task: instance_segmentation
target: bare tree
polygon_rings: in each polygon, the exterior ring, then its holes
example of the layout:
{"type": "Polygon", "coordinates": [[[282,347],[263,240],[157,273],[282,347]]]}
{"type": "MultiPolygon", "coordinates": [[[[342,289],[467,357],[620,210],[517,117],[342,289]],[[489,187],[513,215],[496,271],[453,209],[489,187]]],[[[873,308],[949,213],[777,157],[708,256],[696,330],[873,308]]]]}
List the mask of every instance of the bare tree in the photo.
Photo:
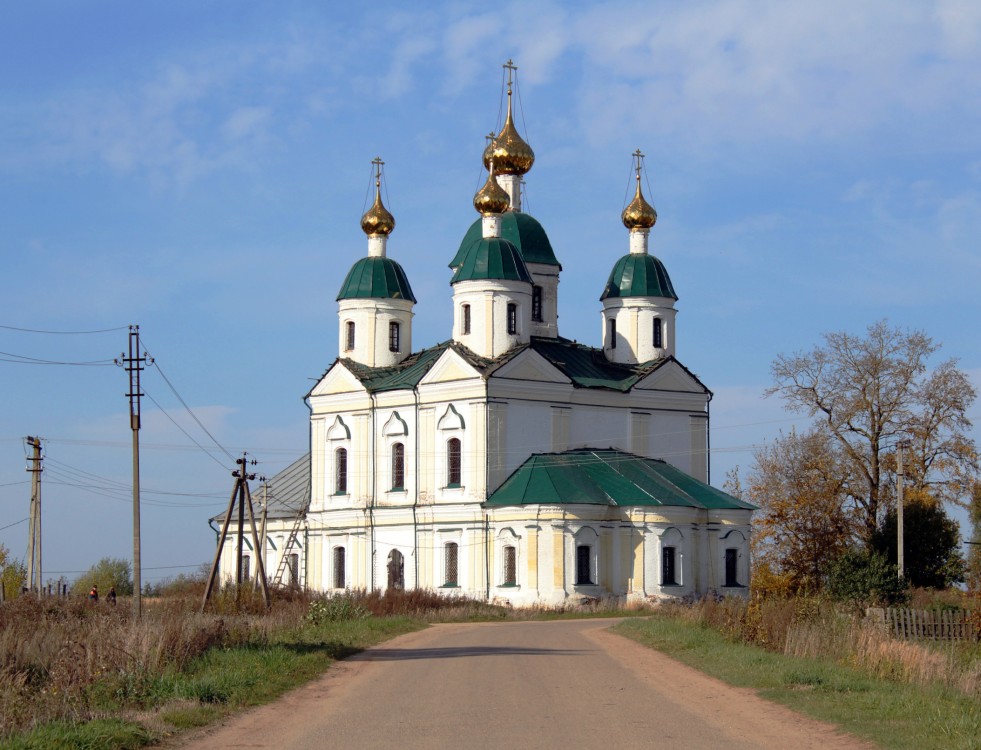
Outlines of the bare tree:
{"type": "Polygon", "coordinates": [[[965,432],[971,426],[966,414],[977,394],[966,376],[951,359],[928,372],[928,359],[940,348],[923,332],[891,328],[885,320],[870,325],[864,337],[840,332],[824,334],[824,344],[808,352],[779,356],[770,367],[775,383],[765,394],[781,396],[792,411],[818,417],[822,429],[836,442],[849,465],[849,495],[861,512],[864,538],[870,538],[877,525],[885,501],[891,496],[894,480],[896,443],[903,439],[911,440],[910,487],[939,501],[962,502],[978,469],[976,448],[965,432]]]}

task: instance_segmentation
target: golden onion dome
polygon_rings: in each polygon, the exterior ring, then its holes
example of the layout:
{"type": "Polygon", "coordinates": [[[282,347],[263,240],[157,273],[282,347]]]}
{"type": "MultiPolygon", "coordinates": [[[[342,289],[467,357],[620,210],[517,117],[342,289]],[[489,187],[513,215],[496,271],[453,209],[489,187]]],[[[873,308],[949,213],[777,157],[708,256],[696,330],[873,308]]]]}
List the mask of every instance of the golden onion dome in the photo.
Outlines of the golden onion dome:
{"type": "Polygon", "coordinates": [[[513,121],[511,99],[511,91],[509,86],[508,95],[508,106],[505,124],[495,140],[488,145],[483,154],[483,163],[487,169],[492,159],[498,174],[509,174],[524,175],[530,170],[534,163],[535,157],[534,152],[528,143],[518,134],[513,121]]]}
{"type": "Polygon", "coordinates": [[[492,161],[487,180],[474,196],[473,203],[475,209],[482,215],[499,214],[504,213],[510,207],[510,198],[508,194],[498,183],[495,176],[496,162],[492,161]]]}
{"type": "Polygon", "coordinates": [[[367,236],[389,236],[395,228],[395,218],[385,207],[382,202],[380,192],[380,178],[376,178],[376,193],[373,205],[361,218],[361,228],[367,236]]]}
{"type": "Polygon", "coordinates": [[[657,219],[657,213],[653,206],[646,201],[642,193],[640,175],[638,170],[635,196],[623,211],[621,217],[623,224],[629,229],[645,229],[653,227],[657,219]]]}

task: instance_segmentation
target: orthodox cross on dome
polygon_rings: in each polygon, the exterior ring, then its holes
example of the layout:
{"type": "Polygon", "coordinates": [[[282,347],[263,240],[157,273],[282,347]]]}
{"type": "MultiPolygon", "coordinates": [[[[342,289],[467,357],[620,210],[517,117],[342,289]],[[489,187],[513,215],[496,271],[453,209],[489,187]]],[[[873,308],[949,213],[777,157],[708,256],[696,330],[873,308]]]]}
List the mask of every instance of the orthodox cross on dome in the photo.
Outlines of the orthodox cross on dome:
{"type": "Polygon", "coordinates": [[[374,167],[375,175],[375,181],[376,187],[380,187],[380,179],[382,171],[382,167],[385,162],[377,155],[371,162],[374,167]]]}
{"type": "Polygon", "coordinates": [[[513,83],[514,75],[519,68],[514,64],[512,59],[509,59],[502,67],[508,71],[508,78],[507,83],[509,96],[510,96],[513,83]]]}
{"type": "Polygon", "coordinates": [[[643,162],[644,157],[645,159],[645,154],[643,154],[639,148],[633,153],[635,164],[636,178],[639,182],[641,178],[641,173],[643,162]]]}

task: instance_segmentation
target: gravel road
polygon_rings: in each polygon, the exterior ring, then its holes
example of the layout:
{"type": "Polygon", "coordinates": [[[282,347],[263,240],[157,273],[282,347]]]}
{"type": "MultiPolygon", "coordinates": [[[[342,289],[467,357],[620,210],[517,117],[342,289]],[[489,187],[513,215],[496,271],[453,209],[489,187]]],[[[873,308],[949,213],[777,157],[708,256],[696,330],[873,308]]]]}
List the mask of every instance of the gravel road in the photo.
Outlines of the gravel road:
{"type": "Polygon", "coordinates": [[[438,625],[394,639],[335,665],[324,677],[290,693],[276,702],[230,718],[220,725],[183,738],[187,750],[214,750],[218,748],[278,748],[297,750],[332,748],[562,748],[639,748],[748,750],[752,748],[841,750],[871,747],[830,727],[759,698],[750,690],[730,687],[643,646],[606,630],[615,620],[552,621],[438,625]]]}

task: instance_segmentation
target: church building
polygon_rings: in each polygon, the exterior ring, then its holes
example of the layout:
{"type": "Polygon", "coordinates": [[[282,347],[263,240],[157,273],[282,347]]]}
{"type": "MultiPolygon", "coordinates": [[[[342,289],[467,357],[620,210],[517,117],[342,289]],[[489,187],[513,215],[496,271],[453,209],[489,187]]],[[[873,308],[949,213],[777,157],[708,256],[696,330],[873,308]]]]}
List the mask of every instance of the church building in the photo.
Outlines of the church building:
{"type": "MultiPolygon", "coordinates": [[[[367,238],[366,255],[353,263],[338,292],[339,352],[306,398],[310,416],[310,453],[269,481],[263,560],[271,580],[326,592],[420,588],[517,605],[560,605],[586,598],[667,599],[712,592],[745,594],[749,580],[751,506],[709,485],[709,389],[675,357],[684,340],[676,324],[678,296],[663,262],[648,251],[657,214],[641,190],[642,155],[636,151],[636,189],[621,218],[626,229],[621,257],[611,256],[607,284],[599,289],[601,336],[595,347],[561,336],[558,324],[561,263],[541,223],[522,209],[522,184],[536,157],[515,128],[509,79],[505,125],[482,153],[488,179],[472,201],[478,215],[457,249],[448,249],[453,316],[447,340],[414,349],[412,322],[417,301],[404,268],[390,255],[389,241],[397,224],[381,199],[381,161],[375,160],[375,201],[360,221],[367,238]]],[[[223,577],[234,577],[234,543],[220,557],[223,577]]],[[[256,555],[247,535],[247,556],[256,555]]]]}

